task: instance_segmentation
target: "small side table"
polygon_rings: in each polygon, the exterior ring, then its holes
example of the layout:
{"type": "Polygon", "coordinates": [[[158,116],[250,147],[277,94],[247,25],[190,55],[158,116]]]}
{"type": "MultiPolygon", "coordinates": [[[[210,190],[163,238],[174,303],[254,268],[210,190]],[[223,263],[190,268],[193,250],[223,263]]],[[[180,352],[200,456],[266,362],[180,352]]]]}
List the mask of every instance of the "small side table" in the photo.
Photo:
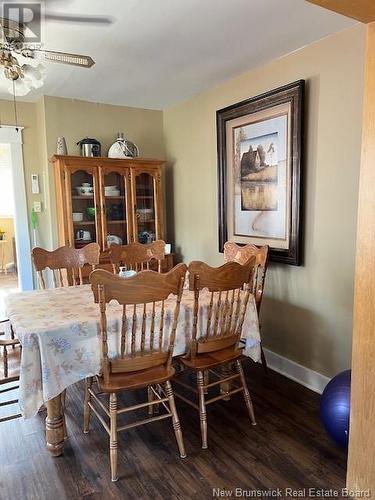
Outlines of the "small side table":
{"type": "Polygon", "coordinates": [[[5,247],[8,242],[7,240],[0,240],[0,248],[1,262],[1,266],[0,271],[3,273],[7,274],[7,272],[4,261],[5,257],[5,247]]]}

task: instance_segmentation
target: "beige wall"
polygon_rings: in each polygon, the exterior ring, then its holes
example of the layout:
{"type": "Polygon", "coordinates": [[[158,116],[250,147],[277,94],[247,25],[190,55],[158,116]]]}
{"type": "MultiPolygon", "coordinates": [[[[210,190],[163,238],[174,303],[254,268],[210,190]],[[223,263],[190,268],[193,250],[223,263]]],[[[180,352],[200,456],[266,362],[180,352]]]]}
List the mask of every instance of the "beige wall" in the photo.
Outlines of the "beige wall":
{"type": "MultiPolygon", "coordinates": [[[[69,155],[79,154],[79,149],[76,143],[86,137],[94,138],[100,141],[102,146],[102,155],[106,156],[109,148],[116,139],[117,132],[124,132],[126,138],[134,142],[138,145],[142,157],[151,157],[161,159],[165,157],[163,130],[163,115],[161,111],[150,110],[120,106],[116,106],[63,98],[44,96],[45,113],[46,149],[48,158],[56,152],[56,137],[65,136],[69,155]]],[[[54,191],[54,178],[53,167],[49,163],[48,170],[48,175],[50,187],[51,199],[47,201],[52,219],[56,221],[54,191]]],[[[56,224],[52,224],[52,241],[57,244],[56,224]]]]}
{"type": "Polygon", "coordinates": [[[167,155],[169,162],[167,184],[169,192],[168,208],[169,234],[174,240],[184,260],[201,259],[217,266],[222,263],[222,255],[218,253],[217,220],[217,176],[215,114],[218,109],[298,79],[307,79],[306,108],[304,220],[304,265],[300,267],[272,264],[268,274],[261,321],[264,345],[274,351],[328,376],[350,367],[355,237],[361,129],[365,30],[360,24],[353,28],[330,37],[240,76],[165,111],[164,116],[164,127],[167,155]]]}
{"type": "Polygon", "coordinates": [[[149,157],[162,158],[165,154],[163,132],[163,115],[161,111],[103,104],[77,100],[44,96],[46,123],[47,147],[49,156],[55,152],[57,136],[61,135],[66,138],[68,153],[72,155],[79,154],[79,148],[75,143],[86,137],[96,138],[102,143],[102,155],[106,156],[109,148],[116,139],[117,132],[124,132],[126,138],[134,142],[139,146],[141,157],[149,157]]]}

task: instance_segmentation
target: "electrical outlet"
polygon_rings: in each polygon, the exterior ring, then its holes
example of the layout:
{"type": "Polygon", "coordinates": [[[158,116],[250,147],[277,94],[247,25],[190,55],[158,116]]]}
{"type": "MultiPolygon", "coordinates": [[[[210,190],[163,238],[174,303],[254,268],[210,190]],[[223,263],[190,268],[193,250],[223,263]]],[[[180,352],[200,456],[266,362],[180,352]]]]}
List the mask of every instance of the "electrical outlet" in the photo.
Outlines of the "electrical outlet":
{"type": "Polygon", "coordinates": [[[33,204],[33,208],[36,213],[40,213],[42,210],[42,202],[40,201],[34,201],[33,204]]]}

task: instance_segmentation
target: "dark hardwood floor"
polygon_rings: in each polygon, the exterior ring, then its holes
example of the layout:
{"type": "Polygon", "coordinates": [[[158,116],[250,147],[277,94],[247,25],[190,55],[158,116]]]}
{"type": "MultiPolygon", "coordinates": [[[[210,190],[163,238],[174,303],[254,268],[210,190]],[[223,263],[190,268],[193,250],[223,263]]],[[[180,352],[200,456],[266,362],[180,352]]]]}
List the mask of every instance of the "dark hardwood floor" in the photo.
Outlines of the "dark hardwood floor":
{"type": "MultiPolygon", "coordinates": [[[[236,487],[248,491],[280,488],[284,494],[286,488],[342,489],[345,484],[346,454],[325,436],[318,417],[319,395],[273,372],[267,378],[261,367],[247,361],[244,365],[255,408],[258,425],[254,427],[250,424],[241,395],[232,396],[232,401],[213,404],[208,411],[208,426],[209,450],[200,449],[199,415],[182,401],[177,401],[188,457],[182,461],[179,457],[170,421],[164,420],[119,434],[119,482],[110,483],[108,436],[93,415],[90,435],[82,434],[82,416],[83,384],[78,384],[67,391],[67,422],[69,435],[63,457],[51,458],[45,448],[44,413],[28,421],[19,420],[0,424],[0,500],[35,499],[39,500],[86,499],[204,499],[215,498],[213,490],[218,488],[231,491],[234,498],[236,487]]],[[[143,394],[138,392],[133,399],[140,400],[143,394]]]]}

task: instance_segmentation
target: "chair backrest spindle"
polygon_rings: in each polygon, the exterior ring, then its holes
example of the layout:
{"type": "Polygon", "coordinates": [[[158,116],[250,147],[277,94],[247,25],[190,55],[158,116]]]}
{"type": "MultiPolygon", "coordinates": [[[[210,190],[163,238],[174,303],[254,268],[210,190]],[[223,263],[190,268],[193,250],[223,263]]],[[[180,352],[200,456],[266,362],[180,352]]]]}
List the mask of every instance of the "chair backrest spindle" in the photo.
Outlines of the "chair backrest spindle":
{"type": "Polygon", "coordinates": [[[152,311],[150,327],[150,350],[151,352],[154,350],[154,346],[155,328],[155,303],[153,300],[152,305],[152,311]]]}
{"type": "Polygon", "coordinates": [[[162,349],[163,341],[164,321],[165,305],[164,300],[163,299],[161,302],[161,310],[159,328],[159,351],[162,349]]]}
{"type": "Polygon", "coordinates": [[[101,362],[102,372],[104,379],[108,381],[109,375],[108,348],[107,335],[107,328],[106,305],[104,287],[103,285],[98,285],[98,293],[100,308],[100,321],[102,336],[101,335],[102,345],[101,362]]]}

